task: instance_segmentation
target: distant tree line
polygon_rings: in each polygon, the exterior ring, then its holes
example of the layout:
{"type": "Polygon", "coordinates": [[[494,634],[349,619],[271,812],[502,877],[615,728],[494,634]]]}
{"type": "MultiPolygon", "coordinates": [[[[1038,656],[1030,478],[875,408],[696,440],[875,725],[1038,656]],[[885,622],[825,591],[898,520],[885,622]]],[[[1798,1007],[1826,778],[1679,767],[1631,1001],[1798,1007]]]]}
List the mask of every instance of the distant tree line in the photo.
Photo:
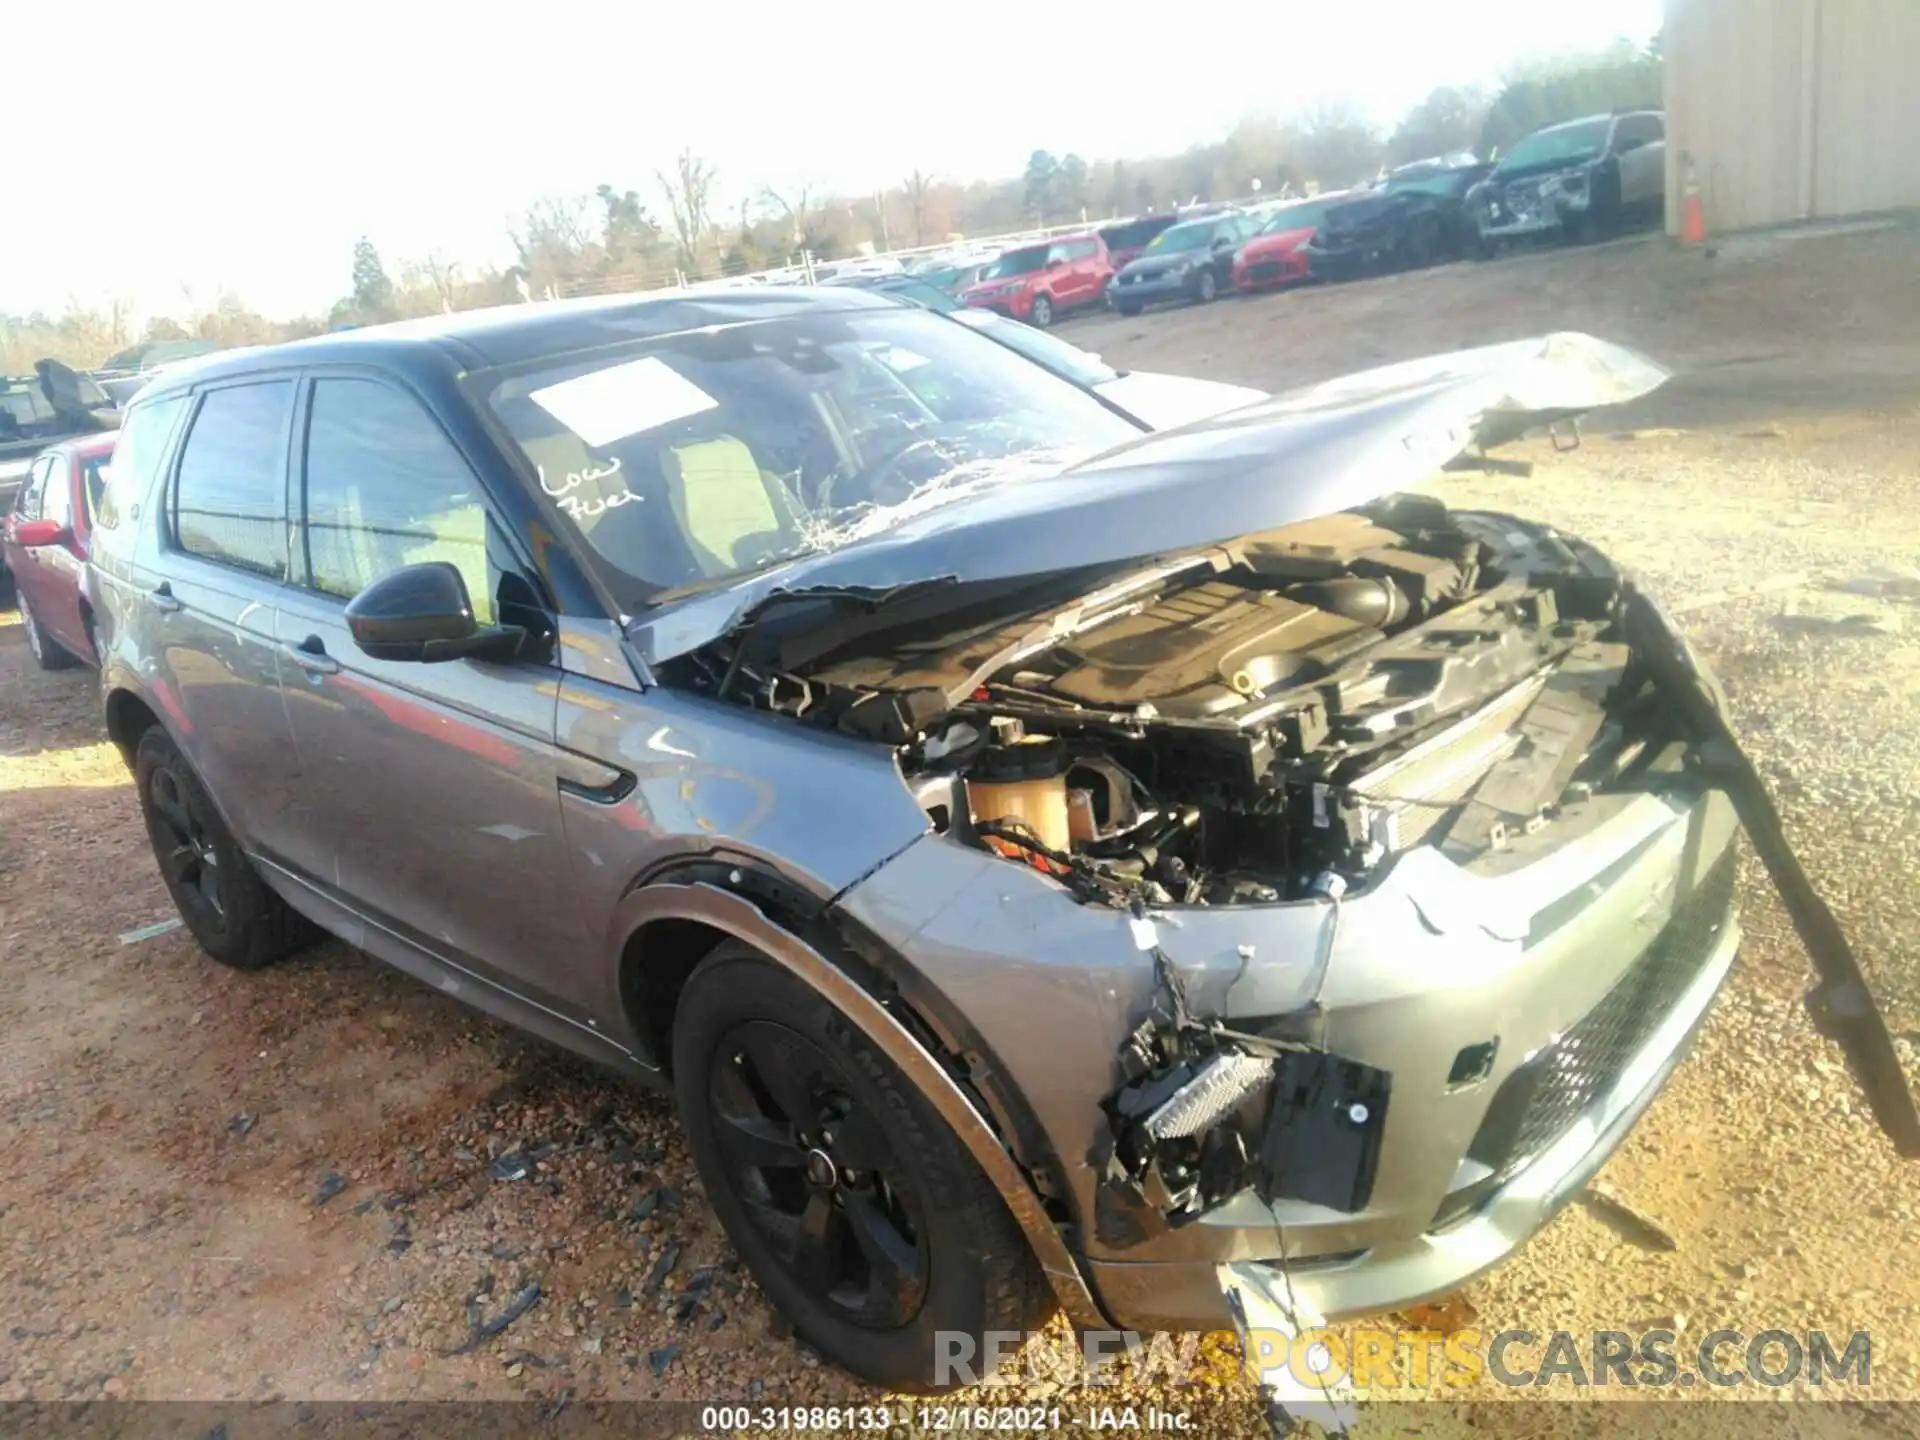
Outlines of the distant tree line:
{"type": "Polygon", "coordinates": [[[1167,156],[1098,159],[1034,149],[1020,174],[959,182],[924,166],[870,195],[838,195],[803,181],[782,188],[755,184],[735,191],[725,207],[719,172],[689,147],[641,189],[603,183],[590,195],[545,197],[530,205],[509,232],[515,260],[505,268],[471,265],[436,253],[389,269],[370,237],[355,243],[347,276],[350,287],[325,315],[271,322],[231,294],[185,295],[181,311],[135,324],[130,304],[71,308],[60,317],[0,315],[0,373],[21,374],[43,355],[88,367],[136,342],[204,337],[225,345],[272,343],[338,328],[527,299],[641,289],[795,264],[803,252],[822,262],[875,250],[936,245],[953,238],[1159,211],[1187,203],[1340,188],[1371,177],[1390,165],[1467,149],[1493,157],[1536,128],[1594,112],[1661,104],[1662,68],[1658,38],[1644,49],[1623,41],[1596,53],[1532,59],[1515,67],[1491,93],[1475,87],[1438,86],[1385,132],[1348,101],[1326,100],[1289,115],[1249,114],[1222,139],[1167,156]]]}

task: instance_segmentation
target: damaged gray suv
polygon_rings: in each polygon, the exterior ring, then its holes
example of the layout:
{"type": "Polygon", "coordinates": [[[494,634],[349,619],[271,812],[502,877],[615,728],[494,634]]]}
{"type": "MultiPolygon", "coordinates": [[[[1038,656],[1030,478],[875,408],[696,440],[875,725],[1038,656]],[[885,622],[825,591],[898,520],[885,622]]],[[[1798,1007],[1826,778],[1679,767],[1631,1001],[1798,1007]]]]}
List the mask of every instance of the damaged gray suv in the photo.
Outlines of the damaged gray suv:
{"type": "Polygon", "coordinates": [[[252,970],[321,927],[459,999],[674,1093],[711,1202],[764,1290],[821,1352],[870,1381],[913,1390],[937,1385],[935,1333],[1030,1329],[1056,1302],[1081,1327],[1291,1326],[1399,1305],[1456,1286],[1521,1245],[1613,1150],[1675,1065],[1735,958],[1734,832],[1744,820],[1821,967],[1815,1002],[1902,1148],[1915,1148],[1911,1101],[1847,946],[1799,872],[1706,679],[1660,610],[1594,549],[1542,526],[1397,492],[1529,428],[1651,391],[1665,372],[1632,353],[1574,334],[1464,352],[1333,381],[1158,436],[972,329],[874,294],[829,290],[605,300],[436,317],[219,358],[142,391],[120,432],[90,569],[109,731],[130,761],[160,869],[190,931],[217,961],[252,970]]]}

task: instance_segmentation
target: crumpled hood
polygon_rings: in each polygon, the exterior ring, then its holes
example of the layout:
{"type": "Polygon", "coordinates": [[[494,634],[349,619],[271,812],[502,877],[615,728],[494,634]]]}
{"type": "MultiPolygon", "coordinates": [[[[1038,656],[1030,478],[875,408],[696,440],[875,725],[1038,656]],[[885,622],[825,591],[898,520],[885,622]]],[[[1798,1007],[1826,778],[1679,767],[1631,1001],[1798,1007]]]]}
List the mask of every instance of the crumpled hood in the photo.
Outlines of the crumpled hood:
{"type": "Polygon", "coordinates": [[[657,664],[724,636],[776,594],[811,592],[875,595],[928,583],[997,581],[1174,554],[1346,509],[1426,479],[1471,446],[1503,444],[1533,426],[1646,395],[1668,379],[1669,371],[1634,351],[1578,333],[1565,332],[1390,365],[1282,393],[1265,402],[1136,441],[1038,477],[978,487],[838,549],[800,558],[727,587],[688,595],[650,609],[632,621],[628,631],[642,657],[657,664]]]}

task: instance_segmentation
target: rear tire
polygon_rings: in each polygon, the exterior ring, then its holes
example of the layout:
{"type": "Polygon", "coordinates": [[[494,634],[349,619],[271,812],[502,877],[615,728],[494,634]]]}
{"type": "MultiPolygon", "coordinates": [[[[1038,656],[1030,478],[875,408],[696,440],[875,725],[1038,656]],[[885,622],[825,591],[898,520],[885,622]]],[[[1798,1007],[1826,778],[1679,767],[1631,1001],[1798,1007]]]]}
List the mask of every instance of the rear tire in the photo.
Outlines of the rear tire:
{"type": "Polygon", "coordinates": [[[979,1356],[986,1330],[1025,1331],[1044,1316],[1045,1287],[1021,1231],[986,1176],[923,1095],[867,1037],[820,994],[743,943],[728,940],[701,962],[681,994],[674,1025],[673,1058],[677,1101],[707,1196],[760,1287],[810,1345],[857,1377],[894,1390],[937,1394],[965,1378],[935,1373],[940,1331],[974,1335],[979,1356]]]}
{"type": "Polygon", "coordinates": [[[18,595],[17,604],[25,633],[29,651],[39,668],[46,671],[57,671],[71,668],[79,663],[77,658],[44,633],[33,614],[24,591],[18,595]]]}
{"type": "Polygon", "coordinates": [[[1030,309],[1029,322],[1037,328],[1044,329],[1050,327],[1054,319],[1054,307],[1050,297],[1044,294],[1035,296],[1030,309]]]}
{"type": "Polygon", "coordinates": [[[161,873],[184,924],[211,959],[238,970],[258,970],[289,952],[312,932],[264,882],[233,838],[189,764],[167,734],[157,724],[143,733],[135,752],[135,776],[147,829],[161,873]]]}

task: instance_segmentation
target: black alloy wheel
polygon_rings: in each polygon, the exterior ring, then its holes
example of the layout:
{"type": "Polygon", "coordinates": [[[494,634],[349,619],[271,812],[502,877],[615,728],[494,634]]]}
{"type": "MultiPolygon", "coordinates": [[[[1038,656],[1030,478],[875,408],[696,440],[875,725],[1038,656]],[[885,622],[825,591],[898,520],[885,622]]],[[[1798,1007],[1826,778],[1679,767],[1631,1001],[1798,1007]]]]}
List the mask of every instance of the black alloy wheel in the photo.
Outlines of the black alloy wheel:
{"type": "Polygon", "coordinates": [[[720,1042],[721,1059],[709,1072],[708,1098],[713,1134],[724,1159],[729,1183],[780,1264],[810,1293],[825,1300],[844,1319],[863,1328],[895,1329],[913,1319],[925,1297],[928,1274],[923,1218],[903,1182],[902,1169],[877,1115],[856,1097],[854,1086],[833,1059],[804,1036],[776,1022],[755,1020],[728,1031],[720,1042]]]}
{"type": "Polygon", "coordinates": [[[163,878],[186,918],[190,908],[196,934],[204,927],[217,935],[226,932],[226,898],[218,850],[203,818],[197,817],[179,770],[169,763],[152,768],[147,779],[147,802],[155,848],[163,878]]]}
{"type": "Polygon", "coordinates": [[[142,812],[162,878],[186,927],[210,958],[234,968],[255,971],[299,946],[316,933],[261,878],[230,831],[189,762],[157,723],[141,734],[134,748],[134,771],[142,812]]]}
{"type": "Polygon", "coordinates": [[[688,979],[674,1010],[671,1071],[679,1109],[708,1199],[761,1290],[818,1353],[863,1379],[890,1389],[934,1394],[971,1381],[942,1363],[946,1336],[1035,1329],[1051,1309],[1051,1294],[1005,1201],[934,1103],[873,1039],[811,985],[742,941],[718,943],[688,979]]]}

